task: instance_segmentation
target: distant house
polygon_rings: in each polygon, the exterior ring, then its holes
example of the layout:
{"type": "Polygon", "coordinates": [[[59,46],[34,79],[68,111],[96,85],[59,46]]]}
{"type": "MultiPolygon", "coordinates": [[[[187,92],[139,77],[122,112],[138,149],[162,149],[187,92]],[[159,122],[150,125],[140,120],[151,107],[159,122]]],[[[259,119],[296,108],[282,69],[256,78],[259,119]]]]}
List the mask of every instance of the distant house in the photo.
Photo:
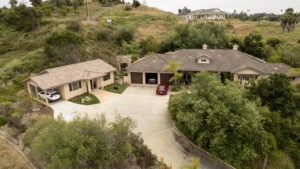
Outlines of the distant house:
{"type": "Polygon", "coordinates": [[[36,100],[40,102],[44,103],[48,105],[48,100],[41,99],[38,94],[41,92],[47,93],[47,90],[54,90],[58,91],[62,99],[67,100],[82,94],[87,93],[91,93],[92,90],[98,88],[103,88],[106,86],[114,83],[114,73],[117,69],[106,63],[100,59],[89,61],[68,65],[49,69],[47,69],[36,75],[30,76],[26,81],[27,89],[31,97],[36,100]]]}
{"type": "Polygon", "coordinates": [[[194,11],[191,12],[183,16],[184,17],[186,21],[219,21],[224,20],[226,19],[226,15],[227,13],[217,8],[213,8],[211,9],[202,9],[194,11]]]}
{"type": "Polygon", "coordinates": [[[186,83],[191,82],[192,74],[198,72],[205,71],[217,73],[221,75],[222,80],[229,79],[237,82],[241,85],[248,85],[250,80],[257,80],[264,77],[267,77],[272,74],[288,74],[291,67],[282,63],[269,63],[265,61],[248,54],[238,51],[238,47],[234,46],[233,50],[220,50],[212,49],[214,50],[207,49],[207,45],[203,45],[203,49],[184,49],[164,54],[152,54],[138,60],[127,68],[129,83],[134,84],[146,85],[159,84],[166,84],[170,83],[170,78],[174,76],[170,70],[165,70],[164,67],[171,61],[180,62],[179,71],[184,74],[183,78],[186,83]]]}

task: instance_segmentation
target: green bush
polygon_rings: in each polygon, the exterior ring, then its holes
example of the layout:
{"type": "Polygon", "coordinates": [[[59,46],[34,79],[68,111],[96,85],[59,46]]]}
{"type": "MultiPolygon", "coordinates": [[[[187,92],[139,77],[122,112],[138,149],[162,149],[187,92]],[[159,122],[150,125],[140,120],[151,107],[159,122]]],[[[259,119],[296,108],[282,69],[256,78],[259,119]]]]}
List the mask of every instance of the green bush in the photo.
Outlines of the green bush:
{"type": "Polygon", "coordinates": [[[123,40],[124,41],[128,43],[129,43],[133,40],[134,36],[135,29],[132,26],[128,25],[126,26],[125,26],[118,28],[115,38],[118,43],[121,44],[122,44],[123,40]]]}
{"type": "Polygon", "coordinates": [[[196,74],[193,78],[192,85],[188,91],[183,91],[171,97],[169,101],[169,110],[176,125],[190,140],[200,147],[208,151],[217,157],[229,162],[237,168],[246,168],[245,164],[250,160],[255,159],[268,152],[270,147],[269,142],[269,136],[263,127],[263,119],[259,114],[260,110],[255,103],[245,98],[245,90],[233,83],[228,82],[225,86],[221,81],[219,75],[203,72],[196,74]]]}
{"type": "Polygon", "coordinates": [[[14,28],[19,31],[31,31],[38,27],[38,24],[41,18],[41,15],[35,8],[31,7],[27,7],[27,6],[22,4],[16,7],[8,9],[3,17],[3,20],[5,24],[14,28]]]}
{"type": "Polygon", "coordinates": [[[67,26],[66,29],[71,31],[78,32],[81,30],[81,26],[79,22],[80,21],[74,21],[70,22],[67,26]]]}
{"type": "Polygon", "coordinates": [[[141,6],[141,4],[138,0],[134,0],[132,6],[135,8],[139,8],[137,7],[141,6]]]}
{"type": "Polygon", "coordinates": [[[125,11],[129,11],[132,10],[131,6],[127,5],[125,7],[125,11]]]}
{"type": "Polygon", "coordinates": [[[59,12],[62,16],[66,16],[69,12],[69,8],[65,7],[63,7],[58,10],[59,12]]]}
{"type": "Polygon", "coordinates": [[[7,122],[6,118],[2,115],[0,115],[0,127],[6,124],[7,122]]]}
{"type": "Polygon", "coordinates": [[[100,29],[102,30],[98,31],[97,36],[97,40],[100,41],[109,41],[113,39],[112,35],[113,33],[111,30],[107,29],[100,29]]]}

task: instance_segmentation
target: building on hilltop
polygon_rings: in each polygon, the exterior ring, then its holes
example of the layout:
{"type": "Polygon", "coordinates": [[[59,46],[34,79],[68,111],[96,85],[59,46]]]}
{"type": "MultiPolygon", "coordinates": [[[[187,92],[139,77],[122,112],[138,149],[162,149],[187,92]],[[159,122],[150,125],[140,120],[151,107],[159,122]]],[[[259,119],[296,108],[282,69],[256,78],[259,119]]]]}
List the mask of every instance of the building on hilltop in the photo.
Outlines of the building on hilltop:
{"type": "Polygon", "coordinates": [[[211,21],[222,21],[226,19],[226,15],[227,13],[217,8],[213,8],[211,9],[202,9],[194,11],[191,12],[183,16],[184,17],[186,21],[204,21],[202,22],[211,21]]]}

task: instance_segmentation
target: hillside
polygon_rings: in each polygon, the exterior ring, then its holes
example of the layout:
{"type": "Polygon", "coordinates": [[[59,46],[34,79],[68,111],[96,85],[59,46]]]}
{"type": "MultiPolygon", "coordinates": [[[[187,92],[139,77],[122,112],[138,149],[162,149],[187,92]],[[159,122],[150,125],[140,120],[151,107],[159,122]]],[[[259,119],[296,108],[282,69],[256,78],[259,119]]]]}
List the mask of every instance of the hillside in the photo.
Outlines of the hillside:
{"type": "Polygon", "coordinates": [[[228,33],[232,35],[242,36],[246,36],[251,33],[254,32],[261,34],[266,39],[273,38],[277,38],[282,40],[287,43],[292,44],[296,44],[297,42],[300,38],[300,29],[299,25],[297,25],[294,31],[289,33],[285,32],[282,32],[280,25],[280,22],[261,21],[261,22],[232,20],[228,22],[233,25],[234,29],[228,33]]]}
{"type": "Polygon", "coordinates": [[[96,58],[102,58],[110,62],[110,57],[115,56],[119,53],[119,47],[113,43],[109,43],[97,40],[97,34],[100,29],[108,29],[115,30],[120,27],[129,25],[135,29],[134,39],[137,40],[145,39],[150,36],[154,37],[158,41],[173,33],[179,19],[176,15],[153,8],[142,6],[138,8],[133,8],[129,11],[125,11],[125,5],[121,5],[110,7],[102,7],[99,3],[95,2],[90,4],[90,23],[86,23],[86,11],[84,6],[80,6],[75,13],[72,7],[66,7],[64,12],[60,9],[54,8],[50,16],[44,16],[41,22],[41,26],[39,30],[28,32],[18,32],[0,23],[0,75],[6,74],[14,69],[23,69],[30,65],[38,68],[33,70],[34,72],[39,71],[44,68],[41,62],[43,55],[43,49],[46,38],[50,36],[53,32],[60,31],[64,31],[69,24],[73,22],[79,23],[81,28],[78,33],[84,40],[84,47],[87,59],[96,58]],[[113,19],[112,25],[108,25],[107,21],[108,17],[113,19]]]}

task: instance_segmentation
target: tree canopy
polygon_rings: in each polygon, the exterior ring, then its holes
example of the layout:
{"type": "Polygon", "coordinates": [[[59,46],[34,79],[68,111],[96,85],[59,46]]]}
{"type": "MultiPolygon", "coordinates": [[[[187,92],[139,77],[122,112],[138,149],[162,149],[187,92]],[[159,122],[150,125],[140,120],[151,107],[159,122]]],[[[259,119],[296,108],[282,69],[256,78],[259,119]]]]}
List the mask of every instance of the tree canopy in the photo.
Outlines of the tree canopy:
{"type": "Polygon", "coordinates": [[[84,39],[77,34],[77,33],[70,31],[64,31],[62,32],[56,32],[54,33],[46,39],[46,44],[44,50],[45,53],[50,64],[57,65],[62,65],[69,64],[81,61],[83,57],[82,46],[83,40],[84,39]]]}
{"type": "Polygon", "coordinates": [[[263,127],[262,118],[259,113],[259,110],[255,103],[245,98],[245,91],[229,81],[227,85],[222,84],[219,76],[215,74],[211,74],[203,72],[195,75],[193,78],[191,88],[189,92],[182,92],[171,97],[169,103],[169,110],[176,125],[185,135],[197,145],[205,149],[220,158],[224,159],[237,167],[244,166],[248,160],[255,159],[268,152],[270,147],[268,143],[268,134],[263,127]]]}
{"type": "Polygon", "coordinates": [[[31,156],[38,162],[41,167],[49,169],[66,168],[76,168],[91,169],[106,168],[117,169],[122,168],[126,169],[135,168],[151,168],[157,164],[156,158],[143,143],[142,139],[137,135],[133,134],[132,130],[135,126],[131,119],[127,118],[123,119],[119,118],[113,123],[107,124],[106,119],[102,117],[94,120],[90,120],[86,118],[80,119],[76,119],[70,122],[66,122],[61,119],[56,120],[50,119],[45,119],[38,122],[26,131],[25,143],[31,147],[31,156]]]}
{"type": "Polygon", "coordinates": [[[15,7],[9,10],[5,10],[2,20],[3,20],[5,24],[14,28],[19,31],[29,31],[33,30],[38,27],[39,22],[41,18],[41,15],[35,8],[31,7],[27,7],[26,5],[22,4],[20,5],[15,7]]]}
{"type": "Polygon", "coordinates": [[[294,30],[296,25],[299,21],[300,16],[298,15],[300,14],[294,13],[294,9],[292,8],[288,8],[288,10],[287,8],[285,12],[281,17],[281,27],[283,32],[286,31],[288,31],[289,32],[294,30]]]}
{"type": "Polygon", "coordinates": [[[176,33],[175,35],[168,38],[161,43],[161,51],[159,52],[165,53],[163,52],[173,51],[177,49],[190,48],[201,48],[204,43],[213,48],[220,48],[218,49],[226,48],[228,42],[228,38],[224,30],[224,27],[214,24],[200,24],[195,26],[190,24],[184,24],[186,25],[181,25],[176,28],[176,33]]]}

